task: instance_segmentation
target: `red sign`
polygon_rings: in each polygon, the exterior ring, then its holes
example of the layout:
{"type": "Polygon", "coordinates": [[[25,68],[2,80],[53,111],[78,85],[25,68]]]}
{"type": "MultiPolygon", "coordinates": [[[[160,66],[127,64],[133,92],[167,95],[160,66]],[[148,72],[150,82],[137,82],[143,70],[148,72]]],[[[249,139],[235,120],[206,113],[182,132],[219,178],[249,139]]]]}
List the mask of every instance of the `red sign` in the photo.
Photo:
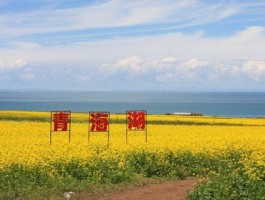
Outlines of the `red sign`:
{"type": "Polygon", "coordinates": [[[145,130],[146,126],[146,111],[127,111],[128,128],[130,130],[145,130]]]}
{"type": "Polygon", "coordinates": [[[93,132],[105,132],[109,131],[109,113],[107,112],[91,112],[89,113],[90,119],[90,123],[91,123],[90,127],[90,131],[93,132]]]}
{"type": "Polygon", "coordinates": [[[50,131],[50,144],[52,144],[52,132],[63,131],[68,131],[69,133],[69,141],[70,143],[71,135],[71,111],[51,111],[50,131]]]}
{"type": "Polygon", "coordinates": [[[53,131],[69,131],[70,129],[70,128],[69,124],[71,119],[70,118],[71,115],[70,112],[62,111],[64,112],[53,112],[52,116],[53,120],[52,119],[53,123],[53,131]]]}

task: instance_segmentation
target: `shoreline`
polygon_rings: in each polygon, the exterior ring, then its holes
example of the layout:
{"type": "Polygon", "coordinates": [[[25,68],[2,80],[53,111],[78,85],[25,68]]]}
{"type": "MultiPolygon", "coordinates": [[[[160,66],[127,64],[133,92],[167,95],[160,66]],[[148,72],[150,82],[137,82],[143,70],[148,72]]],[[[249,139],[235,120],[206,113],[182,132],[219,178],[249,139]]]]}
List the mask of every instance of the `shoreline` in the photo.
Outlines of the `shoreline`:
{"type": "MultiPolygon", "coordinates": [[[[191,125],[200,126],[265,126],[264,117],[235,117],[213,116],[192,116],[168,114],[147,114],[147,124],[160,126],[167,125],[175,126],[182,125],[193,126],[191,125]]],[[[3,121],[28,122],[36,122],[51,123],[51,112],[43,111],[26,111],[4,110],[0,110],[0,122],[3,121]]],[[[71,123],[81,123],[83,124],[88,123],[89,117],[89,112],[71,112],[71,123]]],[[[109,124],[119,124],[123,125],[127,123],[126,117],[126,113],[120,113],[116,114],[114,113],[110,113],[109,124]]]]}
{"type": "MultiPolygon", "coordinates": [[[[183,112],[178,112],[181,114],[176,114],[176,112],[168,113],[148,113],[148,109],[146,113],[150,116],[167,116],[184,117],[188,117],[193,118],[191,117],[204,118],[215,118],[230,119],[234,119],[238,118],[243,119],[243,118],[250,119],[261,119],[265,118],[265,114],[264,116],[237,116],[219,115],[206,115],[202,113],[188,112],[187,113],[183,112]]],[[[40,113],[44,114],[45,113],[49,113],[54,110],[47,111],[39,110],[12,110],[6,109],[8,110],[1,110],[0,108],[0,117],[2,113],[15,113],[13,112],[22,113],[40,113]]],[[[81,112],[79,111],[72,111],[68,109],[60,110],[58,108],[58,111],[63,111],[68,110],[72,112],[70,113],[77,114],[87,114],[92,111],[81,112]]],[[[118,112],[110,112],[111,115],[124,115],[126,114],[126,110],[124,113],[118,112]]],[[[102,112],[98,110],[96,110],[99,112],[102,112]]]]}

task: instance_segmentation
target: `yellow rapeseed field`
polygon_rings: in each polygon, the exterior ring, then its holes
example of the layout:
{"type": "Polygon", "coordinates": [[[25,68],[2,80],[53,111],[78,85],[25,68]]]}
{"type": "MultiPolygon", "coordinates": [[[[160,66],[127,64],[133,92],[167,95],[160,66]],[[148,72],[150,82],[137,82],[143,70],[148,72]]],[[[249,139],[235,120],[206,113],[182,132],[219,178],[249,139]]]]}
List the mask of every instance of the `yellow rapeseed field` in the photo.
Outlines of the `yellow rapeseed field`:
{"type": "MultiPolygon", "coordinates": [[[[126,127],[124,123],[116,123],[110,124],[110,142],[107,146],[107,133],[91,133],[90,142],[88,142],[88,123],[72,123],[71,142],[68,142],[68,132],[54,132],[52,135],[52,143],[50,146],[50,122],[14,121],[4,120],[0,121],[0,170],[4,171],[9,169],[13,165],[24,166],[28,169],[41,168],[45,169],[51,176],[55,176],[58,165],[55,163],[69,163],[76,160],[80,168],[84,167],[87,163],[100,162],[114,160],[119,162],[112,167],[116,170],[122,170],[126,167],[127,157],[131,154],[146,152],[157,155],[156,164],[162,164],[159,166],[166,166],[170,161],[166,155],[167,151],[177,155],[187,151],[194,156],[202,154],[211,157],[221,156],[223,159],[230,151],[241,152],[241,158],[239,162],[243,166],[241,170],[251,180],[263,180],[265,176],[265,135],[265,119],[259,119],[236,118],[232,119],[219,118],[201,117],[188,117],[159,115],[150,115],[147,119],[153,121],[160,120],[205,121],[210,123],[207,125],[165,125],[148,124],[148,141],[146,144],[144,133],[140,131],[128,133],[128,145],[125,139],[126,127]],[[213,120],[221,122],[228,125],[216,125],[212,124],[213,120]],[[242,125],[233,125],[231,124],[244,124],[242,125]]],[[[83,119],[88,115],[84,114],[74,114],[76,118],[83,119]]],[[[39,114],[34,112],[34,115],[49,117],[49,113],[39,114]]],[[[111,115],[114,120],[118,117],[122,119],[123,115],[111,115]]],[[[100,180],[100,175],[95,176],[100,180]]]]}
{"type": "Polygon", "coordinates": [[[141,151],[142,149],[150,151],[158,151],[171,150],[175,152],[186,150],[195,153],[206,152],[210,154],[223,153],[228,149],[236,149],[240,150],[245,149],[253,151],[253,158],[258,159],[260,164],[265,164],[262,160],[265,152],[265,126],[212,126],[206,125],[202,126],[188,125],[148,125],[148,142],[145,144],[144,132],[129,132],[128,137],[128,145],[125,141],[126,128],[124,124],[110,124],[110,145],[107,149],[107,133],[92,133],[89,144],[87,134],[88,124],[84,123],[72,123],[71,142],[68,142],[68,132],[54,132],[52,135],[52,145],[50,145],[50,124],[47,122],[37,122],[25,121],[21,122],[11,121],[0,121],[0,149],[0,167],[4,168],[13,163],[17,163],[29,166],[42,165],[59,160],[62,161],[68,161],[73,158],[77,159],[86,160],[93,156],[97,147],[106,147],[105,156],[112,156],[114,151],[117,156],[132,151],[141,151]]]}

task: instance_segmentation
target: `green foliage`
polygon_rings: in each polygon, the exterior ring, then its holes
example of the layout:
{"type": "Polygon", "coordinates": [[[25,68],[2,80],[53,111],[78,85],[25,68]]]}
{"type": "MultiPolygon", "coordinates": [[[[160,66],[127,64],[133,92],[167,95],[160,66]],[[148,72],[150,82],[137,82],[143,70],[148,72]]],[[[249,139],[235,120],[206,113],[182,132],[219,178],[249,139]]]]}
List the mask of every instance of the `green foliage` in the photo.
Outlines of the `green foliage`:
{"type": "Polygon", "coordinates": [[[260,200],[265,199],[265,192],[264,190],[265,186],[265,182],[263,181],[250,180],[247,176],[240,173],[232,173],[230,174],[224,174],[216,176],[210,178],[210,180],[200,184],[195,188],[195,190],[188,195],[188,200],[208,200],[212,199],[229,200],[260,200]]]}
{"type": "Polygon", "coordinates": [[[265,200],[265,184],[264,180],[253,179],[245,173],[245,169],[244,165],[242,161],[244,156],[238,152],[230,152],[222,162],[218,170],[214,170],[207,174],[209,180],[199,184],[192,192],[189,193],[187,200],[210,200],[214,199],[223,200],[265,200]]]}
{"type": "Polygon", "coordinates": [[[57,193],[61,193],[64,191],[80,191],[85,190],[88,185],[95,184],[105,185],[129,182],[133,181],[137,176],[141,176],[151,178],[174,178],[183,179],[191,176],[204,177],[208,177],[208,180],[198,185],[194,191],[189,194],[188,199],[192,200],[203,199],[264,199],[265,195],[264,187],[265,183],[261,180],[251,180],[244,172],[243,166],[241,162],[243,158],[243,154],[231,150],[224,155],[223,154],[210,156],[206,153],[195,154],[185,151],[175,153],[169,150],[161,152],[152,152],[144,151],[128,153],[124,158],[117,158],[103,159],[97,156],[86,162],[82,160],[72,160],[68,162],[61,162],[51,163],[46,167],[39,167],[29,168],[25,166],[11,165],[9,168],[0,170],[0,199],[34,199],[35,196],[48,198],[57,193]]]}

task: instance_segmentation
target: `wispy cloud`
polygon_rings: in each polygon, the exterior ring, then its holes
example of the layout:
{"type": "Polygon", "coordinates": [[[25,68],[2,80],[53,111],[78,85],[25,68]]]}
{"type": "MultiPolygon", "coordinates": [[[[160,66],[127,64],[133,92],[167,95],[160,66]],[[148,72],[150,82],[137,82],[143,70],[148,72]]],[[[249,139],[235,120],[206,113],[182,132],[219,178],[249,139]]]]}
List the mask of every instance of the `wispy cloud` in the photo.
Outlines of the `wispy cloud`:
{"type": "MultiPolygon", "coordinates": [[[[45,9],[41,10],[15,13],[1,14],[0,17],[1,26],[0,37],[6,37],[40,33],[47,33],[67,31],[73,31],[85,29],[111,28],[116,27],[125,27],[137,25],[158,24],[169,24],[165,26],[144,28],[144,31],[149,30],[149,31],[157,29],[162,30],[185,27],[215,22],[231,16],[240,11],[240,7],[230,3],[206,4],[201,1],[192,0],[182,1],[169,0],[163,1],[143,1],[139,0],[133,1],[128,1],[119,0],[115,1],[106,1],[101,3],[78,8],[63,8],[51,6],[50,8],[45,7],[45,9]]],[[[54,5],[51,0],[46,2],[54,5]]]]}
{"type": "Polygon", "coordinates": [[[117,0],[97,1],[47,0],[43,1],[31,0],[0,0],[0,79],[2,88],[12,85],[20,88],[20,80],[25,86],[51,87],[55,83],[64,87],[83,88],[88,89],[93,86],[100,88],[114,88],[143,87],[142,85],[155,89],[167,88],[171,89],[200,88],[216,88],[225,87],[230,89],[232,84],[234,88],[239,88],[247,82],[250,88],[254,88],[265,83],[264,53],[265,49],[265,33],[264,14],[265,5],[264,1],[247,1],[232,0],[209,1],[189,0],[185,1],[177,0],[154,1],[148,0],[143,1],[139,0],[131,1],[117,0]],[[227,31],[224,35],[218,33],[223,31],[227,31]],[[264,20],[255,21],[257,17],[264,20]],[[209,37],[208,30],[213,34],[209,37]],[[244,23],[249,19],[250,23],[244,23]]]}
{"type": "MultiPolygon", "coordinates": [[[[250,27],[227,37],[217,38],[206,38],[202,35],[178,33],[150,36],[110,39],[112,40],[104,40],[74,44],[52,46],[43,46],[33,43],[12,42],[15,48],[0,48],[0,59],[8,58],[13,60],[22,59],[31,64],[39,64],[44,63],[48,65],[68,65],[89,67],[90,68],[107,64],[111,66],[110,70],[136,69],[132,63],[140,63],[143,68],[149,68],[154,62],[156,66],[160,66],[173,63],[177,60],[189,60],[193,58],[200,60],[253,60],[263,60],[265,49],[265,27],[250,27]],[[126,68],[124,63],[127,63],[126,68]]],[[[188,64],[196,66],[196,60],[188,64]]]]}

